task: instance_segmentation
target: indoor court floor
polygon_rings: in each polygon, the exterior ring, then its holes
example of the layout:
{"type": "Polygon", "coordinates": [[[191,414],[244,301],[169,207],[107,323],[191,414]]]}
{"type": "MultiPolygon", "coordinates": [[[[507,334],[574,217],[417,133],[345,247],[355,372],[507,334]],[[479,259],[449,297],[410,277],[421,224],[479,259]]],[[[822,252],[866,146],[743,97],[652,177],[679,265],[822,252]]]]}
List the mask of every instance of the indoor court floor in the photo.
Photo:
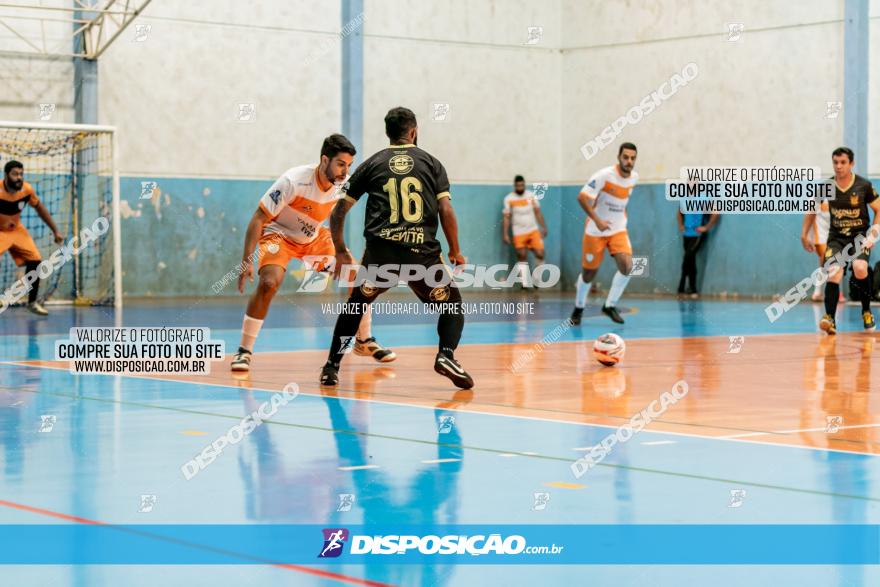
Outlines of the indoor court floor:
{"type": "MultiPolygon", "coordinates": [[[[767,302],[625,298],[625,325],[614,325],[591,305],[581,326],[566,325],[572,297],[552,294],[495,296],[491,300],[536,302],[532,316],[468,316],[457,357],[477,381],[472,391],[457,390],[431,369],[436,348],[435,315],[376,315],[373,334],[399,354],[396,362],[382,365],[352,354],[344,360],[338,390],[322,390],[317,382],[333,323],[316,300],[288,295],[272,308],[258,342],[251,374],[235,378],[228,370],[229,355],[206,375],[145,376],[75,375],[54,359],[54,342],[73,326],[119,325],[110,308],[56,307],[48,318],[36,321],[22,309],[9,309],[3,321],[0,407],[0,456],[4,473],[0,482],[1,524],[259,524],[370,525],[405,521],[411,524],[880,524],[879,404],[868,393],[880,389],[880,361],[872,351],[879,335],[862,333],[858,307],[841,306],[838,337],[827,337],[816,329],[820,304],[801,303],[772,325],[763,314],[767,302]],[[188,482],[180,468],[210,441],[293,381],[301,394],[188,482]],[[571,463],[682,379],[689,394],[580,478],[573,476],[571,463]],[[616,332],[627,341],[626,357],[618,367],[601,367],[591,355],[592,339],[604,332],[616,332]],[[340,494],[353,494],[353,508],[339,512],[340,494]],[[149,512],[139,511],[143,495],[154,496],[149,512]],[[52,430],[39,431],[47,415],[54,416],[52,430]],[[541,508],[534,494],[549,494],[541,508]]],[[[256,565],[137,567],[107,565],[3,566],[4,585],[236,585],[518,585],[568,584],[671,585],[880,585],[876,565],[629,565],[624,552],[618,565],[256,565]]],[[[237,301],[207,303],[127,303],[121,321],[126,326],[208,326],[230,353],[237,345],[243,304],[237,301]]],[[[255,545],[240,544],[241,561],[260,557],[255,545]]],[[[414,296],[392,294],[379,300],[413,302],[414,296]]]]}

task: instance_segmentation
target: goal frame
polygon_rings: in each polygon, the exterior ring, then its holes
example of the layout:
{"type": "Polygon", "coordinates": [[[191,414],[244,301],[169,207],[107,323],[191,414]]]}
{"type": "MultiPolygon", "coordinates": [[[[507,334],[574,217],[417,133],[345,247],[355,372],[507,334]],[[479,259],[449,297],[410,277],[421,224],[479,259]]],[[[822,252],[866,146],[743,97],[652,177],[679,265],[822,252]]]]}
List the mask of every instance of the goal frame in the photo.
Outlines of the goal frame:
{"type": "Polygon", "coordinates": [[[113,259],[113,284],[114,298],[113,307],[118,310],[122,310],[122,270],[121,245],[120,181],[118,163],[118,135],[116,126],[83,124],[63,124],[23,121],[6,121],[0,120],[0,129],[24,129],[70,131],[101,132],[109,133],[111,138],[112,192],[111,202],[112,212],[111,226],[113,233],[112,253],[113,259]]]}

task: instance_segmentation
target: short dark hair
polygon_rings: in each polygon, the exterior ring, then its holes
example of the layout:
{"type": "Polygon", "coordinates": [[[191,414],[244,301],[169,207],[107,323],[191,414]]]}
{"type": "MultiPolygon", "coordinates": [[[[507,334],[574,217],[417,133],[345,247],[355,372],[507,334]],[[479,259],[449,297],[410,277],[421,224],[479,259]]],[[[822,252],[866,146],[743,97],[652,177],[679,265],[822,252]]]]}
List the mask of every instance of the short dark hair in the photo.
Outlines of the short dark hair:
{"type": "Polygon", "coordinates": [[[403,107],[395,107],[388,111],[384,119],[386,134],[390,141],[394,141],[403,139],[406,133],[418,125],[414,114],[410,109],[403,107]]]}
{"type": "Polygon", "coordinates": [[[521,175],[516,175],[514,179],[514,183],[523,182],[524,182],[524,177],[521,175]]]}
{"type": "Polygon", "coordinates": [[[637,152],[637,150],[636,145],[630,142],[625,142],[620,145],[618,153],[618,157],[620,155],[624,149],[627,149],[632,150],[637,152]]]}
{"type": "Polygon", "coordinates": [[[353,144],[342,134],[333,134],[324,139],[321,149],[321,155],[326,156],[330,159],[334,158],[338,153],[342,152],[347,153],[353,156],[356,155],[356,150],[353,144]]]}
{"type": "Polygon", "coordinates": [[[832,157],[846,154],[850,163],[854,162],[854,152],[850,148],[842,146],[835,149],[832,153],[832,157]]]}
{"type": "Polygon", "coordinates": [[[22,163],[16,160],[10,160],[5,164],[4,169],[4,174],[8,174],[12,169],[18,168],[23,169],[24,167],[22,163]]]}

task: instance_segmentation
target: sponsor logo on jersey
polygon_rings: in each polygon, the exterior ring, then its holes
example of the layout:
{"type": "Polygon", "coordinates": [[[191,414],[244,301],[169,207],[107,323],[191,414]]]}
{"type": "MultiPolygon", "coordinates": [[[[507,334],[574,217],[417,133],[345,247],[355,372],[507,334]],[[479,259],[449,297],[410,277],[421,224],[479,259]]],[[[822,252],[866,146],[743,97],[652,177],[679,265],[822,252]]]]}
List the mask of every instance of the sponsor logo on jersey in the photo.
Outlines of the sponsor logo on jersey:
{"type": "Polygon", "coordinates": [[[408,173],[414,168],[414,162],[412,157],[405,154],[393,156],[389,161],[389,167],[392,172],[399,175],[403,175],[408,173]]]}

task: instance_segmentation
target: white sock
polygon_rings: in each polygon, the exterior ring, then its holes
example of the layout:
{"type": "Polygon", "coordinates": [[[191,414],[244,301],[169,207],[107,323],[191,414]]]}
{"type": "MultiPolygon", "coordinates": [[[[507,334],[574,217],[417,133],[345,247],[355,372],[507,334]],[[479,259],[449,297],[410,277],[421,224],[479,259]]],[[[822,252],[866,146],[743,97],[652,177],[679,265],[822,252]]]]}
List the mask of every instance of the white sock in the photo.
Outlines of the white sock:
{"type": "Polygon", "coordinates": [[[582,275],[579,275],[577,279],[577,288],[576,299],[575,304],[576,308],[581,308],[581,309],[585,307],[590,289],[590,283],[585,283],[583,280],[582,275]]]}
{"type": "Polygon", "coordinates": [[[618,270],[613,277],[611,286],[605,304],[608,307],[614,307],[622,295],[624,290],[630,279],[630,276],[624,275],[618,270]]]}
{"type": "Polygon", "coordinates": [[[817,295],[823,293],[824,283],[819,284],[818,280],[814,285],[814,294],[812,295],[817,295]]]}
{"type": "Polygon", "coordinates": [[[245,314],[243,321],[242,332],[240,347],[244,349],[252,352],[255,341],[260,331],[264,321],[253,318],[245,314]]]}
{"type": "Polygon", "coordinates": [[[363,315],[357,332],[357,340],[363,341],[371,337],[371,319],[372,315],[371,310],[372,304],[369,304],[366,311],[363,315]]]}
{"type": "Polygon", "coordinates": [[[517,262],[517,269],[520,281],[524,287],[531,287],[533,286],[531,273],[528,261],[517,262]]]}

